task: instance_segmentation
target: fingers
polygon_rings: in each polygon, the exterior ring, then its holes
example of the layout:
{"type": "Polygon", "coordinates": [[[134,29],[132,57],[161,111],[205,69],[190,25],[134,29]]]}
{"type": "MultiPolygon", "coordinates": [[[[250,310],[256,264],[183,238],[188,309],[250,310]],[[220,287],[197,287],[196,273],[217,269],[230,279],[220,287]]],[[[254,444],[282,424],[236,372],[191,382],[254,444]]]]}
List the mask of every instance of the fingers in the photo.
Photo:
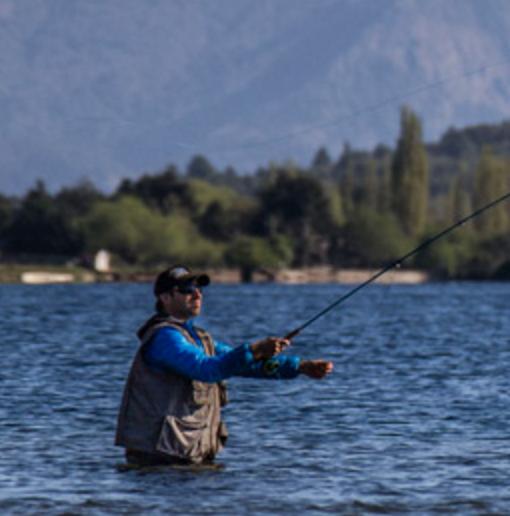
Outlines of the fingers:
{"type": "Polygon", "coordinates": [[[268,337],[268,338],[258,341],[251,346],[252,351],[256,359],[266,359],[278,354],[285,350],[290,344],[290,340],[277,337],[268,337]]]}
{"type": "Polygon", "coordinates": [[[274,354],[278,354],[285,350],[289,345],[290,347],[290,340],[274,337],[269,338],[272,340],[274,348],[274,354]]]}
{"type": "Polygon", "coordinates": [[[302,372],[311,378],[318,379],[322,379],[333,371],[333,363],[329,361],[321,360],[311,360],[302,362],[302,372]]]}
{"type": "Polygon", "coordinates": [[[265,347],[268,353],[272,356],[280,353],[286,349],[290,344],[290,340],[284,339],[277,337],[269,337],[264,340],[265,347]]]}
{"type": "Polygon", "coordinates": [[[317,379],[318,378],[322,378],[327,375],[331,373],[333,370],[333,363],[329,361],[317,361],[316,366],[317,379]]]}
{"type": "Polygon", "coordinates": [[[333,363],[329,361],[323,361],[322,363],[321,361],[319,368],[320,374],[319,378],[322,378],[329,374],[333,371],[333,363]]]}

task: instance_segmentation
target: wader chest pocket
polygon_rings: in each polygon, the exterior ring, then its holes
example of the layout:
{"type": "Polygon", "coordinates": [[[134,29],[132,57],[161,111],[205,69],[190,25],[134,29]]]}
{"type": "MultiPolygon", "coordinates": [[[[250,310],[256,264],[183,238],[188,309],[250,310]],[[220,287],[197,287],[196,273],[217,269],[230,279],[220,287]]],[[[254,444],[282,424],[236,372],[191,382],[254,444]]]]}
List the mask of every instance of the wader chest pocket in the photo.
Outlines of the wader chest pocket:
{"type": "Polygon", "coordinates": [[[160,452],[180,457],[192,459],[200,457],[200,441],[202,433],[206,427],[206,422],[200,420],[179,418],[174,416],[165,416],[156,448],[160,452]]]}

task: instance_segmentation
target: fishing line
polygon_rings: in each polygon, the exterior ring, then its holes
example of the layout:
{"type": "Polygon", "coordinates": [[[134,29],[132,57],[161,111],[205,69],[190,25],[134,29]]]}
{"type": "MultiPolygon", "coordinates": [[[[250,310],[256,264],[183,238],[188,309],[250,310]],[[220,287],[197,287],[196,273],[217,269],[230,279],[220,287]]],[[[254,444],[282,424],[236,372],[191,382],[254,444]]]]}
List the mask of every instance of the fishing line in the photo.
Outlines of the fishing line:
{"type": "MultiPolygon", "coordinates": [[[[419,85],[402,93],[393,95],[373,104],[352,110],[330,121],[305,126],[295,130],[277,134],[271,137],[232,145],[222,145],[214,142],[206,143],[211,136],[214,138],[214,132],[208,132],[203,141],[184,141],[168,140],[166,144],[187,149],[204,152],[214,147],[214,152],[218,154],[226,154],[233,153],[243,150],[248,150],[272,146],[287,140],[291,140],[318,130],[325,130],[334,128],[364,115],[372,115],[377,113],[381,110],[405,99],[412,98],[422,93],[435,89],[439,89],[454,81],[479,75],[509,65],[510,55],[503,59],[471,70],[462,69],[459,73],[444,77],[432,82],[419,85]]],[[[170,126],[167,120],[153,120],[145,126],[138,120],[125,117],[85,116],[83,117],[74,117],[69,120],[82,120],[111,121],[123,123],[129,125],[136,125],[148,128],[166,128],[170,126]]]]}
{"type": "Polygon", "coordinates": [[[368,279],[345,294],[308,320],[300,326],[288,333],[284,338],[290,340],[297,336],[304,329],[321,317],[343,302],[390,270],[401,265],[405,260],[418,253],[433,243],[465,223],[510,197],[510,191],[504,195],[483,206],[435,235],[427,239],[418,246],[401,257],[390,263],[368,279]]]}
{"type": "Polygon", "coordinates": [[[378,103],[354,110],[331,121],[308,126],[285,133],[280,134],[269,138],[226,147],[215,145],[214,152],[221,153],[227,153],[254,148],[270,146],[286,140],[293,139],[311,132],[315,130],[332,128],[337,127],[350,120],[355,119],[362,115],[368,115],[376,113],[380,110],[404,99],[409,98],[432,89],[437,89],[442,87],[453,81],[472,76],[479,75],[487,71],[509,65],[510,57],[501,61],[472,70],[468,70],[461,74],[444,78],[433,82],[422,85],[401,94],[386,98],[378,103]]]}

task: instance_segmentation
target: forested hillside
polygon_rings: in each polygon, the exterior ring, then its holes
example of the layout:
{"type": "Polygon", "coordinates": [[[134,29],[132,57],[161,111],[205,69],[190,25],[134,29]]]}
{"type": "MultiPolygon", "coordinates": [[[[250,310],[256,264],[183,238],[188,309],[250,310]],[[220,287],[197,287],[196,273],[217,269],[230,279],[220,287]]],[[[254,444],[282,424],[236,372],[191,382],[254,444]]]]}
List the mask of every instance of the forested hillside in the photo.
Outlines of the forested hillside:
{"type": "MultiPolygon", "coordinates": [[[[340,157],[332,157],[326,148],[318,149],[309,167],[299,168],[291,162],[271,164],[243,176],[233,168],[218,170],[203,156],[194,156],[184,172],[171,164],[163,171],[142,174],[138,179],[124,179],[112,194],[107,195],[86,181],[50,194],[41,180],[21,198],[0,196],[0,227],[3,262],[64,262],[71,259],[78,261],[102,248],[113,252],[117,263],[139,267],[154,267],[173,262],[184,262],[199,266],[223,266],[240,267],[247,271],[259,268],[274,269],[288,266],[303,267],[327,263],[339,267],[378,267],[403,254],[421,241],[482,205],[510,191],[510,122],[448,130],[438,142],[424,145],[419,117],[405,106],[401,112],[400,135],[394,149],[381,145],[372,150],[353,149],[346,143],[340,157]]],[[[508,277],[510,266],[510,202],[500,204],[419,255],[408,265],[428,269],[440,277],[477,278],[508,277]]]]}

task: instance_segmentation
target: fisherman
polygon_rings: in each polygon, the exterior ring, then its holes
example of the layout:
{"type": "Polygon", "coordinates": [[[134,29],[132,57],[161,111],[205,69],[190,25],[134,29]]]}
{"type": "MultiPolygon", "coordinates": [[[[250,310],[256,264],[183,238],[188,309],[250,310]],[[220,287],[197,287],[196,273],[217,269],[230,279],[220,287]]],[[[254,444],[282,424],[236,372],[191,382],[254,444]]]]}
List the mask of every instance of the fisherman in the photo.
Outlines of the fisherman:
{"type": "Polygon", "coordinates": [[[155,280],[156,312],[138,331],[141,344],[136,354],[125,386],[119,414],[115,445],[126,447],[127,463],[140,466],[167,464],[197,464],[211,462],[224,445],[228,435],[219,409],[227,403],[225,380],[233,376],[242,376],[272,379],[292,379],[302,374],[315,379],[321,379],[332,371],[333,363],[323,360],[302,360],[295,356],[279,355],[291,343],[283,338],[269,337],[250,344],[244,344],[234,348],[222,342],[216,341],[205,331],[195,326],[191,320],[200,314],[203,296],[202,289],[210,283],[209,275],[194,272],[183,266],[174,266],[160,273],[155,280]]]}

